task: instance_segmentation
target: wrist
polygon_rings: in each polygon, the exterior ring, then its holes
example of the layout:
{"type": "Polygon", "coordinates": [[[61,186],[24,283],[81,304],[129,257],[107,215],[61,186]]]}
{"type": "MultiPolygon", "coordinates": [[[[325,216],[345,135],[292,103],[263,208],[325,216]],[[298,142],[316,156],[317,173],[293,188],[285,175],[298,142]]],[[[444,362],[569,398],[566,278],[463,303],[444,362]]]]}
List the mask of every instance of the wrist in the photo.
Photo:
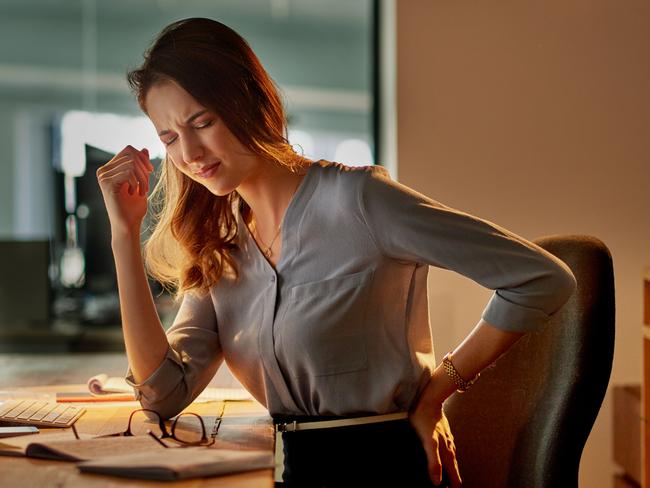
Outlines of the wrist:
{"type": "Polygon", "coordinates": [[[451,378],[444,371],[442,364],[439,364],[431,375],[430,379],[422,393],[417,406],[422,406],[428,410],[440,408],[448,397],[455,392],[457,387],[451,378]]]}
{"type": "Polygon", "coordinates": [[[465,379],[458,371],[452,362],[451,353],[448,353],[443,357],[442,364],[446,374],[450,377],[456,386],[458,392],[465,392],[479,379],[480,373],[476,374],[476,376],[469,380],[465,379]]]}
{"type": "Polygon", "coordinates": [[[140,235],[140,226],[111,226],[111,242],[112,248],[126,243],[127,244],[131,245],[136,241],[139,245],[140,235]]]}

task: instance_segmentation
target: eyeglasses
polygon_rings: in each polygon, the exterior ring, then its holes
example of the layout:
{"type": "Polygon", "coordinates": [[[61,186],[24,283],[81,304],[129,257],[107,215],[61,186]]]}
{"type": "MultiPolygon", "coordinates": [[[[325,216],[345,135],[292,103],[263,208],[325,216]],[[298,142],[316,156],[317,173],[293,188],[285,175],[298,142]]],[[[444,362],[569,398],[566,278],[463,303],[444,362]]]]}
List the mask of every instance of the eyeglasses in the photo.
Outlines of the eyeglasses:
{"type": "MultiPolygon", "coordinates": [[[[209,446],[215,443],[217,432],[221,422],[222,416],[217,417],[213,430],[208,438],[204,421],[200,415],[190,412],[183,412],[173,419],[170,430],[168,430],[162,417],[157,411],[143,408],[132,411],[125,432],[105,435],[100,437],[149,435],[157,442],[166,448],[170,447],[161,440],[170,437],[184,446],[209,446]]],[[[71,427],[76,438],[80,439],[73,423],[71,427]]]]}

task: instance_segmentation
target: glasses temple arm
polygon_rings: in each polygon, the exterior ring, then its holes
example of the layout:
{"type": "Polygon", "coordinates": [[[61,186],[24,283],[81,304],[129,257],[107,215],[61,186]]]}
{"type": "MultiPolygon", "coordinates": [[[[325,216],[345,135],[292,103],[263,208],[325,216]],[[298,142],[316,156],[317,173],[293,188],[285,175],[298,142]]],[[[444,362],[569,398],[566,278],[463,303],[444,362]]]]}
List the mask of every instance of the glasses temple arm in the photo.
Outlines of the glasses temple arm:
{"type": "Polygon", "coordinates": [[[157,442],[162,446],[165,448],[166,448],[170,447],[168,446],[160,439],[156,437],[154,433],[150,430],[147,430],[147,434],[149,435],[157,442]]]}

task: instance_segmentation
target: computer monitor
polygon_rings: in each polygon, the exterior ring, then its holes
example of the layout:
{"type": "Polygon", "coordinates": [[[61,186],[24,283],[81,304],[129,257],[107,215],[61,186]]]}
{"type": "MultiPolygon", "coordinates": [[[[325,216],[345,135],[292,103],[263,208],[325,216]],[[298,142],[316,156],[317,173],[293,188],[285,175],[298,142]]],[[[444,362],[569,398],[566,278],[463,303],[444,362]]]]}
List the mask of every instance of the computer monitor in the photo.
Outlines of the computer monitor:
{"type": "Polygon", "coordinates": [[[96,174],[97,169],[112,159],[114,154],[102,150],[86,144],[86,170],[82,176],[75,178],[75,191],[76,189],[78,243],[83,252],[85,260],[85,282],[84,289],[92,294],[99,294],[117,291],[117,282],[111,246],[111,233],[110,224],[96,174]]]}
{"type": "MultiPolygon", "coordinates": [[[[56,189],[55,194],[57,203],[55,233],[56,248],[55,252],[60,278],[57,284],[56,292],[57,302],[65,305],[55,307],[55,312],[59,317],[61,309],[66,309],[65,317],[84,323],[102,325],[113,325],[120,322],[117,279],[111,245],[111,230],[110,223],[96,173],[99,168],[111,160],[115,154],[87,144],[85,150],[86,161],[84,174],[73,179],[74,189],[74,210],[72,214],[66,204],[66,195],[70,195],[66,187],[63,174],[58,171],[55,180],[56,189]],[[70,279],[63,280],[64,256],[73,256],[70,279]],[[82,255],[82,264],[77,274],[78,253],[82,255]],[[74,218],[74,226],[70,227],[66,224],[69,218],[74,218]],[[77,276],[84,278],[77,281],[77,276]]],[[[154,280],[148,280],[154,294],[161,292],[163,288],[154,280]]],[[[160,165],[160,158],[156,158],[151,161],[154,166],[160,165]]],[[[155,183],[155,176],[151,175],[150,183],[152,188],[155,183]]],[[[141,237],[146,238],[148,233],[141,237]]]]}
{"type": "MultiPolygon", "coordinates": [[[[89,145],[86,145],[86,167],[85,172],[82,176],[75,178],[75,183],[77,211],[78,240],[79,246],[82,250],[85,258],[85,282],[84,289],[93,294],[117,291],[117,283],[111,244],[111,234],[110,223],[96,175],[97,170],[116,155],[89,145]]],[[[150,230],[143,224],[142,240],[148,237],[150,230]]],[[[160,158],[153,158],[151,161],[155,168],[161,163],[160,158]]],[[[154,173],[150,177],[150,184],[152,189],[156,182],[154,173]]]]}
{"type": "Polygon", "coordinates": [[[21,241],[17,240],[0,240],[0,328],[28,327],[32,328],[49,327],[51,319],[51,288],[49,276],[50,256],[50,243],[46,240],[21,241]]]}

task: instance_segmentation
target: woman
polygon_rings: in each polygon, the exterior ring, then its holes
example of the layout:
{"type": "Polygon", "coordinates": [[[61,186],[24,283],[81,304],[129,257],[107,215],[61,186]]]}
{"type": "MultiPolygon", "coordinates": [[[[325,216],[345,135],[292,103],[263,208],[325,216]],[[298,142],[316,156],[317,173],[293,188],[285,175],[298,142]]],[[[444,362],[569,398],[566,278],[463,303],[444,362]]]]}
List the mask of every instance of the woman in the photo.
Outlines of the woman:
{"type": "Polygon", "coordinates": [[[456,390],[462,391],[525,333],[540,328],[565,303],[575,288],[575,279],[564,263],[534,244],[490,222],[446,206],[396,182],[379,166],[354,168],[322,160],[314,162],[294,152],[286,138],[286,120],[276,88],[247,43],[229,27],[210,19],[185,19],[167,26],[145,54],[144,63],[127,76],[141,107],[153,123],[167,151],[152,199],[160,204],[155,228],[145,247],[144,258],[149,274],[174,289],[182,304],[171,328],[165,333],[155,309],[142,260],[139,235],[147,209],[148,177],[153,168],[146,149],[125,148],[96,172],[110,219],[129,372],[127,376],[142,404],[168,418],[180,412],[202,391],[225,359],[236,377],[273,416],[284,441],[284,481],[291,486],[334,486],[370,484],[402,486],[429,486],[443,482],[457,488],[461,483],[452,432],[441,405],[456,390]],[[495,291],[474,331],[436,367],[429,327],[426,283],[429,264],[458,272],[495,291]]]}

